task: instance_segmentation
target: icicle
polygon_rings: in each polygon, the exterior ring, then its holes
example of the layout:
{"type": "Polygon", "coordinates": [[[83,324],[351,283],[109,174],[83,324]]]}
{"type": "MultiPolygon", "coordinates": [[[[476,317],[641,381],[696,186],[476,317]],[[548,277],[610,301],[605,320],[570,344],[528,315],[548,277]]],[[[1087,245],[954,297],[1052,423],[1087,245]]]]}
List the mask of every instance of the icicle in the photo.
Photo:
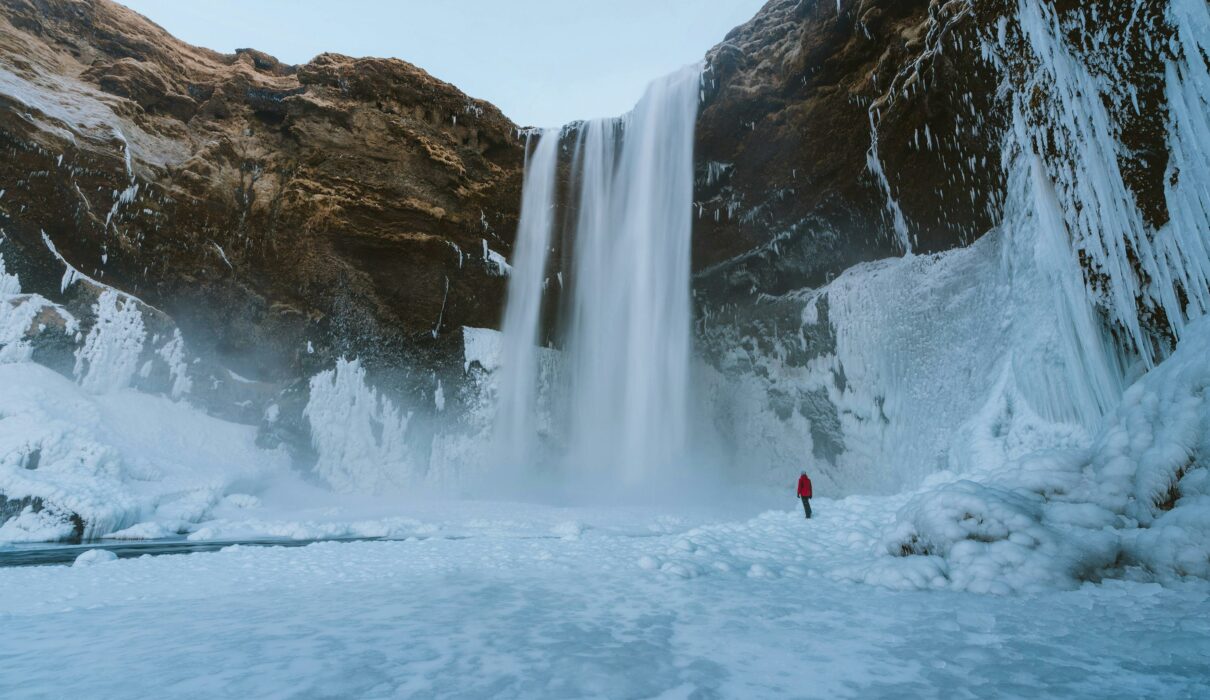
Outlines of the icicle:
{"type": "Polygon", "coordinates": [[[869,116],[871,139],[871,145],[867,153],[867,166],[878,182],[884,194],[886,208],[891,217],[893,229],[905,255],[912,256],[912,247],[906,220],[893,193],[889,182],[883,169],[878,153],[878,138],[875,120],[874,111],[870,111],[869,116]]]}

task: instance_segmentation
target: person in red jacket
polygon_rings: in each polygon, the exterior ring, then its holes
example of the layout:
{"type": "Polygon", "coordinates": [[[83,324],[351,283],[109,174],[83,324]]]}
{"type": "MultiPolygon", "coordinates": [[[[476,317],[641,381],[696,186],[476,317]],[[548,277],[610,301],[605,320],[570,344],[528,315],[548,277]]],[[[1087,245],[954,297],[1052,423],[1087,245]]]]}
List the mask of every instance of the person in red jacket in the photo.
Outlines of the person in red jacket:
{"type": "Polygon", "coordinates": [[[809,520],[812,516],[810,503],[810,499],[813,494],[811,481],[805,471],[802,471],[797,486],[797,495],[801,498],[805,513],[805,517],[809,520]]]}

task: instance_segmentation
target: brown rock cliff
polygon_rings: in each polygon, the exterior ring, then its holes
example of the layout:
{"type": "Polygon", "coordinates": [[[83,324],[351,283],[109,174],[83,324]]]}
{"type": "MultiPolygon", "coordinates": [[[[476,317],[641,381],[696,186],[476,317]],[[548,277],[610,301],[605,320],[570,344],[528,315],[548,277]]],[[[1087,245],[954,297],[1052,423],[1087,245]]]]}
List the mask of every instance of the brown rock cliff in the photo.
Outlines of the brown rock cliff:
{"type": "MultiPolygon", "coordinates": [[[[159,307],[176,319],[191,346],[252,378],[288,381],[342,353],[391,364],[430,364],[461,325],[494,326],[506,282],[484,257],[487,247],[507,254],[517,217],[523,146],[514,125],[491,104],[471,98],[404,61],[322,54],[303,66],[289,66],[253,49],[226,55],[184,44],[134,12],[107,0],[0,0],[0,224],[11,246],[34,258],[46,254],[41,232],[81,271],[159,307]]],[[[53,293],[58,280],[25,280],[35,291],[53,293]]]]}

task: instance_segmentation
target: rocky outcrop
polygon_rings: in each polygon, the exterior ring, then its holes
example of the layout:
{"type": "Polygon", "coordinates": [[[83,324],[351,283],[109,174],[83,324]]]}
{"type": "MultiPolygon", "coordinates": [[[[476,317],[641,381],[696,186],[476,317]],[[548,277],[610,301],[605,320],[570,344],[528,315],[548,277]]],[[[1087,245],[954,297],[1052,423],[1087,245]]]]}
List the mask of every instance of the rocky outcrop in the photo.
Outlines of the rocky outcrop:
{"type": "Polygon", "coordinates": [[[341,355],[355,355],[372,364],[432,367],[446,357],[460,326],[495,326],[506,282],[490,251],[508,252],[517,216],[523,145],[513,124],[491,105],[472,98],[403,61],[322,54],[304,66],[289,66],[253,49],[226,55],[184,44],[140,16],[108,0],[1,0],[0,9],[0,223],[10,269],[23,258],[22,288],[55,298],[62,268],[51,263],[46,240],[82,273],[146,301],[175,320],[191,348],[249,379],[285,383],[307,376],[341,355]]]}

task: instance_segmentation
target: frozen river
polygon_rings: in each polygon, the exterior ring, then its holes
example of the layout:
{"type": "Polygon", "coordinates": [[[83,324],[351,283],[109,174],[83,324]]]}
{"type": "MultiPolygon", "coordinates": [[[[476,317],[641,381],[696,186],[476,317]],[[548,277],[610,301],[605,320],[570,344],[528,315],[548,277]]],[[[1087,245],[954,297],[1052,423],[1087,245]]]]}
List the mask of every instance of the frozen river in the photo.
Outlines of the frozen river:
{"type": "Polygon", "coordinates": [[[880,510],[851,499],[819,502],[812,522],[787,509],[738,519],[677,516],[636,509],[572,509],[516,504],[480,504],[420,528],[427,535],[388,541],[329,542],[297,547],[223,546],[219,551],[107,561],[86,567],[49,566],[0,569],[1,668],[22,670],[0,673],[1,697],[634,697],[1204,697],[1210,694],[1210,585],[1112,582],[1069,590],[1001,597],[949,591],[899,591],[847,581],[875,552],[880,510]]]}

